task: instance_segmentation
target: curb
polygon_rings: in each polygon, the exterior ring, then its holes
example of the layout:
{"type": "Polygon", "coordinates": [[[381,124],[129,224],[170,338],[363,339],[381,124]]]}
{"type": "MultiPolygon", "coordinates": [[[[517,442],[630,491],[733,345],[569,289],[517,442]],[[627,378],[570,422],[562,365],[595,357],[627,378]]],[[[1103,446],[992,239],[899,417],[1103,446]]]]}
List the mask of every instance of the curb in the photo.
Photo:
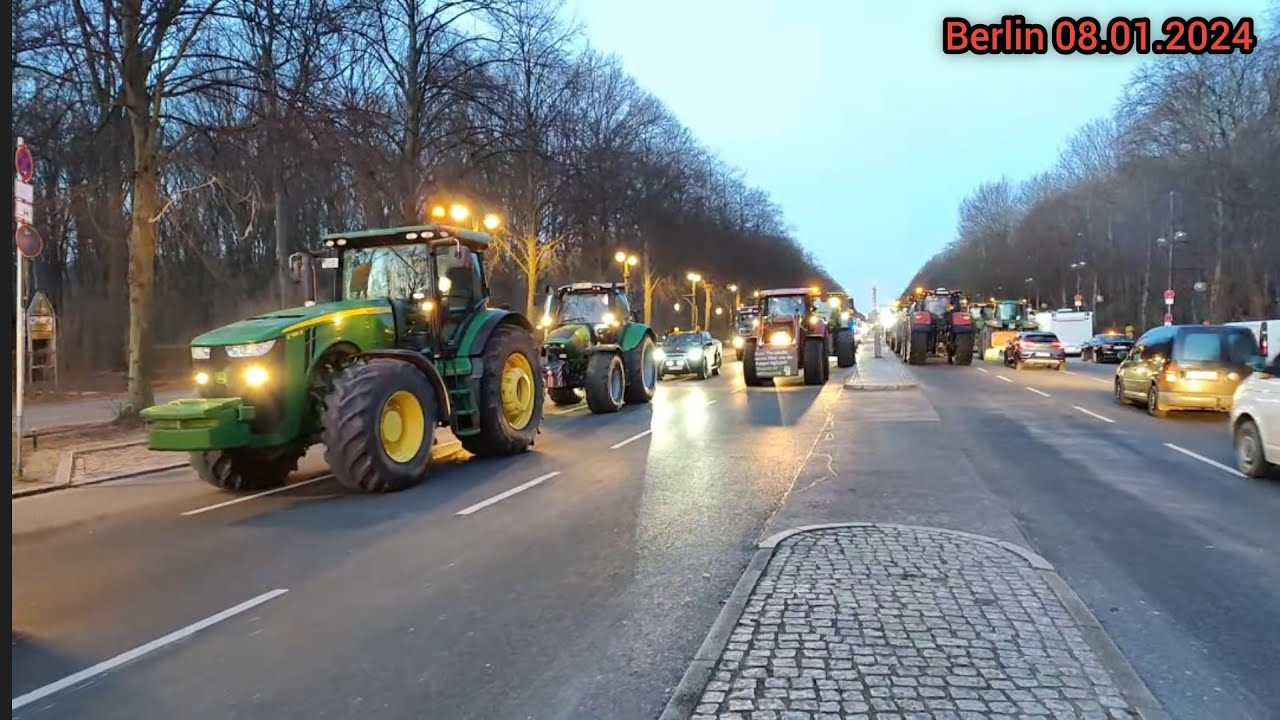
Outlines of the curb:
{"type": "MultiPolygon", "coordinates": [[[[119,480],[127,479],[188,467],[190,462],[182,461],[169,464],[127,471],[99,477],[85,481],[73,483],[58,483],[20,490],[13,492],[11,498],[15,499],[65,490],[91,486],[119,480]]],[[[63,463],[60,458],[60,470],[63,463]]]]}
{"type": "Polygon", "coordinates": [[[851,382],[846,382],[845,387],[857,391],[890,391],[912,389],[917,388],[918,384],[914,383],[892,384],[859,384],[851,382]]]}
{"type": "Polygon", "coordinates": [[[1024,559],[1048,584],[1080,627],[1086,642],[1112,677],[1125,700],[1142,720],[1168,720],[1168,715],[1086,605],[1057,573],[1052,564],[1037,553],[1013,543],[986,536],[943,528],[890,523],[848,522],[801,526],[776,533],[763,539],[733,591],[722,607],[709,632],[664,708],[658,720],[689,720],[755,587],[779,545],[789,538],[803,533],[826,529],[857,528],[886,528],[940,533],[1000,547],[1024,559]]]}

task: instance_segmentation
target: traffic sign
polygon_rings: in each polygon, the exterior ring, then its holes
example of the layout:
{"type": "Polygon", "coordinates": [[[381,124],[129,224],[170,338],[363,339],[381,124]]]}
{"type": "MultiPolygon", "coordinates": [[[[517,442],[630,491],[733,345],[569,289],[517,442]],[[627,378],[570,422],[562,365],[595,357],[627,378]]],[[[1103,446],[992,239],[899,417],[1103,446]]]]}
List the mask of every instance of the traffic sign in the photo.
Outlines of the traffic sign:
{"type": "Polygon", "coordinates": [[[1084,298],[1082,294],[1077,293],[1074,297],[1074,303],[1077,308],[1081,307],[1083,303],[1084,298]]]}
{"type": "Polygon", "coordinates": [[[15,179],[14,186],[14,216],[16,221],[20,223],[31,223],[33,219],[34,189],[32,185],[21,180],[15,179]]]}
{"type": "Polygon", "coordinates": [[[35,258],[41,254],[43,247],[43,242],[41,237],[37,231],[32,226],[25,223],[20,223],[15,234],[15,243],[20,253],[27,258],[35,258]]]}
{"type": "Polygon", "coordinates": [[[1171,289],[1167,289],[1164,293],[1164,298],[1167,300],[1173,300],[1175,297],[1175,292],[1171,289]]]}
{"type": "Polygon", "coordinates": [[[34,176],[34,158],[29,148],[25,143],[22,138],[18,138],[18,145],[15,155],[15,168],[22,182],[29,182],[34,176]]]}
{"type": "Polygon", "coordinates": [[[1171,313],[1166,313],[1164,316],[1164,326],[1168,326],[1172,325],[1173,321],[1173,317],[1171,313]]]}

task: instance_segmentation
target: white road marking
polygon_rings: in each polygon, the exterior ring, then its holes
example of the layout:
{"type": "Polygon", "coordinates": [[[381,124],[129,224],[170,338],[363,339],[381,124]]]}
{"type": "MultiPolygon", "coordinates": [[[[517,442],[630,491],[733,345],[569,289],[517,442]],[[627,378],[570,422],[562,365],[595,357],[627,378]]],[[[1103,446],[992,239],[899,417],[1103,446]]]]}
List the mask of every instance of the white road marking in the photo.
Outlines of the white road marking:
{"type": "MultiPolygon", "coordinates": [[[[332,473],[327,473],[318,477],[292,484],[231,499],[220,503],[191,510],[180,513],[180,516],[192,516],[219,509],[258,498],[295,489],[333,478],[332,473]]],[[[459,440],[454,439],[437,445],[433,447],[433,453],[439,449],[461,444],[459,440]]]]}
{"type": "Polygon", "coordinates": [[[707,406],[712,405],[718,402],[718,401],[714,399],[709,401],[706,404],[707,406]]]}
{"type": "Polygon", "coordinates": [[[478,511],[538,485],[560,474],[558,470],[538,477],[521,485],[501,493],[481,502],[459,511],[456,515],[460,516],[464,516],[472,514],[478,511]]]}
{"type": "Polygon", "coordinates": [[[287,593],[288,589],[275,589],[174,632],[105,661],[20,696],[12,699],[12,711],[78,684],[194,634],[231,617],[244,612],[287,593]]]}
{"type": "Polygon", "coordinates": [[[635,435],[611,446],[610,449],[617,449],[646,436],[652,433],[652,429],[649,429],[635,435]]]}
{"type": "Polygon", "coordinates": [[[1033,387],[1027,386],[1026,389],[1030,391],[1045,397],[1052,397],[1051,395],[1033,387]]]}
{"type": "Polygon", "coordinates": [[[1171,449],[1229,473],[1238,477],[1244,478],[1247,476],[1235,469],[1223,464],[1171,443],[1164,443],[1165,446],[1171,449]]]}
{"type": "Polygon", "coordinates": [[[581,410],[585,408],[586,404],[580,404],[568,408],[554,411],[551,412],[552,415],[567,415],[581,410]]]}
{"type": "Polygon", "coordinates": [[[199,508],[181,513],[181,516],[192,516],[219,509],[258,498],[295,489],[333,478],[333,474],[326,474],[321,476],[300,482],[236,498],[212,505],[199,508]]]}
{"type": "Polygon", "coordinates": [[[1010,383],[1012,382],[1012,380],[1002,375],[997,375],[998,378],[1003,381],[1010,383]]]}
{"type": "Polygon", "coordinates": [[[981,367],[977,367],[976,369],[981,372],[985,373],[989,373],[990,372],[986,369],[981,367]]]}
{"type": "Polygon", "coordinates": [[[1080,406],[1072,406],[1078,411],[1085,414],[1108,423],[1114,423],[1114,420],[1098,414],[1080,406]]]}

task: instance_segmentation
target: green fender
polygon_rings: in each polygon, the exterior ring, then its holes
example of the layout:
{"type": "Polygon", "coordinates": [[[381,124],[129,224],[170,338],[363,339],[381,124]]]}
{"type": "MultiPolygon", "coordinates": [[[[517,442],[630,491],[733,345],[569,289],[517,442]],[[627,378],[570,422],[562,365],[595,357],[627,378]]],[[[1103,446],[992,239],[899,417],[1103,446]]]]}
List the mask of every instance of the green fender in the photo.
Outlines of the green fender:
{"type": "Polygon", "coordinates": [[[489,337],[498,326],[504,324],[513,324],[532,334],[534,330],[533,325],[520,313],[503,309],[485,308],[475,315],[470,321],[459,343],[457,355],[474,357],[483,353],[489,337]]]}
{"type": "Polygon", "coordinates": [[[642,323],[629,323],[624,329],[619,345],[623,352],[628,352],[635,349],[642,342],[643,338],[647,336],[657,343],[656,336],[650,327],[642,323]]]}

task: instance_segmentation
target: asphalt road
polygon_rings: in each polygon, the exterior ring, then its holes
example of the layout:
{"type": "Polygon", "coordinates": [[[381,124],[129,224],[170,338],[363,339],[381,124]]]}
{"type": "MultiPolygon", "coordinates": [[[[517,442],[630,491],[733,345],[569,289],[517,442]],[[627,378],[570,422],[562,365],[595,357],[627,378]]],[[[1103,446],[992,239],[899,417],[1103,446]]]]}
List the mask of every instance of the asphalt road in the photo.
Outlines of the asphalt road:
{"type": "Polygon", "coordinates": [[[819,399],[838,395],[843,370],[824,388],[743,389],[736,362],[720,378],[665,381],[652,404],[594,417],[581,408],[549,415],[532,453],[502,461],[478,461],[446,446],[432,478],[416,489],[389,496],[352,496],[325,478],[235,504],[181,472],[22,499],[14,502],[12,687],[15,700],[72,676],[62,687],[15,710],[19,718],[313,718],[382,716],[436,718],[655,718],[745,566],[768,517],[776,510],[823,422],[819,399]],[[94,668],[140,647],[127,664],[94,668]]]}
{"type": "Polygon", "coordinates": [[[533,453],[504,461],[475,461],[445,445],[435,474],[419,488],[386,497],[344,495],[312,459],[292,490],[233,501],[179,472],[15,501],[12,682],[15,699],[88,668],[90,673],[15,711],[23,718],[656,718],[762,535],[806,523],[857,520],[934,525],[990,535],[1029,546],[1052,561],[1109,632],[1146,683],[1175,718],[1272,718],[1279,708],[1280,608],[1280,482],[1247,480],[1231,473],[1231,446],[1221,416],[1154,417],[1110,400],[1110,367],[1073,363],[1069,372],[1006,370],[997,365],[916,367],[919,391],[842,392],[839,369],[825,388],[743,389],[736,362],[719,379],[664,381],[653,404],[595,417],[580,408],[548,417],[533,453]],[[117,667],[90,669],[135,648],[144,650],[117,667]]]}
{"type": "Polygon", "coordinates": [[[957,445],[990,494],[1008,506],[1028,544],[1052,562],[1095,614],[1158,699],[1178,718],[1280,718],[1280,613],[1280,564],[1275,557],[1280,541],[1280,481],[1247,479],[1236,474],[1225,414],[1174,413],[1156,420],[1137,407],[1116,405],[1110,392],[1115,366],[1071,362],[1067,372],[1007,369],[993,363],[966,368],[932,365],[916,370],[924,393],[949,433],[963,438],[957,445]]]}

